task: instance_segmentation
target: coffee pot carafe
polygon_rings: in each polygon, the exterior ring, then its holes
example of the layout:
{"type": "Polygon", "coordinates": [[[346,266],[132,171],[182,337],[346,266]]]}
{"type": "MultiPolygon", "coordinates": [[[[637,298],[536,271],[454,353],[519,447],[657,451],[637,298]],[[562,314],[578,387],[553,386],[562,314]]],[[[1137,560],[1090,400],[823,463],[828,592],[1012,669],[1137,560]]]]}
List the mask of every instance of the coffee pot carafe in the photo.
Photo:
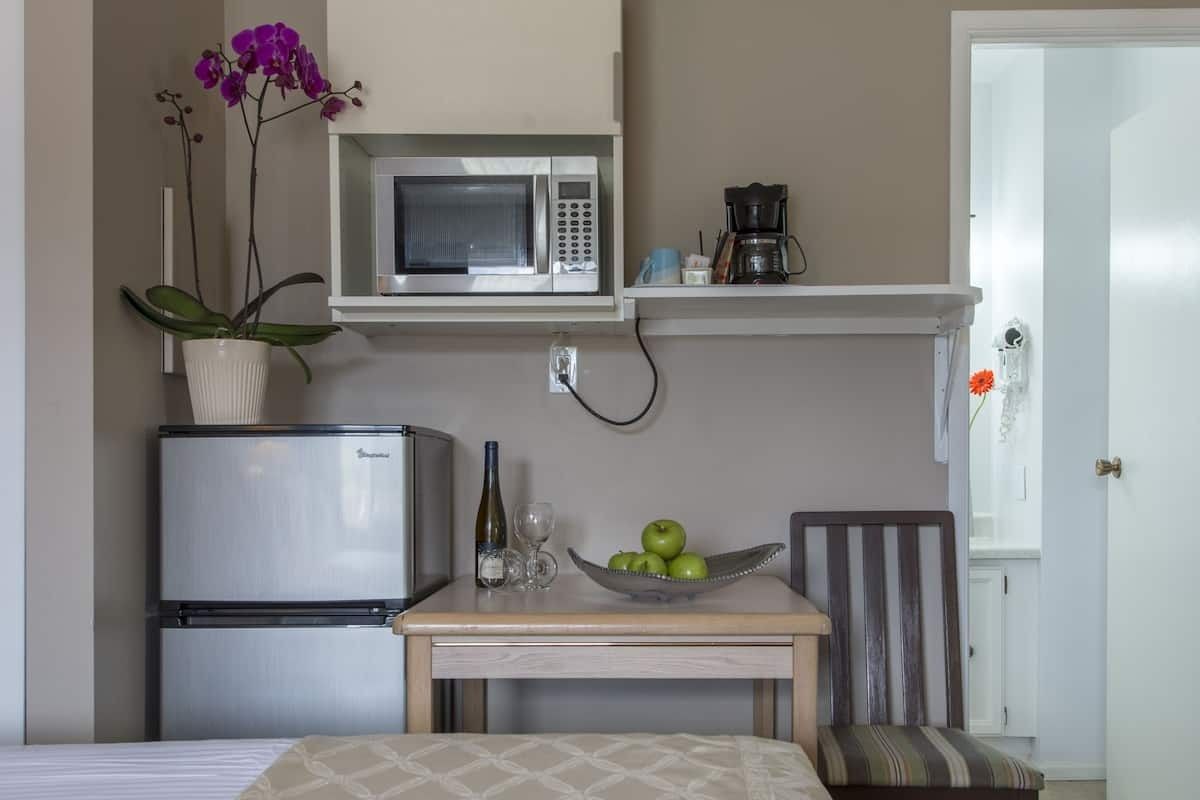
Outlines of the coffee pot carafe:
{"type": "Polygon", "coordinates": [[[735,238],[732,259],[731,282],[744,284],[787,283],[791,274],[801,274],[808,269],[803,250],[794,236],[789,235],[787,227],[787,207],[788,187],[782,184],[766,185],[756,182],[744,187],[729,187],[725,189],[726,227],[735,238]],[[796,273],[791,273],[788,266],[788,241],[795,242],[805,267],[796,273]]]}

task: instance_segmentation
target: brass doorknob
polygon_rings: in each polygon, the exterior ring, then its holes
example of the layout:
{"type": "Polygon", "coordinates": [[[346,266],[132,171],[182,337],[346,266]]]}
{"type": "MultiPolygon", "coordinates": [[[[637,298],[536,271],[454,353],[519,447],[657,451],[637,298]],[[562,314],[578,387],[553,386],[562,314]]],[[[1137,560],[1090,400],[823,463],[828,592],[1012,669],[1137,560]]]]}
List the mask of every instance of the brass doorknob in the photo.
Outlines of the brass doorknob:
{"type": "Polygon", "coordinates": [[[1111,460],[1103,459],[1097,459],[1095,466],[1096,476],[1103,477],[1110,475],[1118,479],[1122,477],[1122,465],[1120,457],[1116,457],[1111,460]]]}

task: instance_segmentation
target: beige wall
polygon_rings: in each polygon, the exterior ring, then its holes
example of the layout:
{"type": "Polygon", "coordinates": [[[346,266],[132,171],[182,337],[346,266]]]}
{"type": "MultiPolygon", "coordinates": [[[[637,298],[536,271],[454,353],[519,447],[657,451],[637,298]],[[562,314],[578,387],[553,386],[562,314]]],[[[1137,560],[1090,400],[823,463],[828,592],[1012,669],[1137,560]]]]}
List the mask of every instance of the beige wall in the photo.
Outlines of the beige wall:
{"type": "MultiPolygon", "coordinates": [[[[785,538],[787,513],[795,509],[946,506],[946,471],[932,461],[930,342],[920,337],[657,339],[649,342],[665,377],[657,412],[635,432],[615,432],[591,420],[567,397],[546,394],[546,338],[414,337],[368,340],[348,332],[312,351],[317,382],[306,388],[286,358],[276,356],[268,409],[271,421],[394,422],[438,427],[456,436],[456,569],[468,573],[483,439],[501,440],[503,492],[508,506],[533,498],[554,501],[563,521],[549,548],[561,559],[569,543],[598,558],[633,542],[644,521],[663,514],[681,518],[700,549],[710,551],[785,538]]],[[[808,248],[815,283],[943,282],[948,272],[949,11],[953,8],[1165,6],[1188,2],[1072,0],[1037,2],[938,0],[627,0],[624,4],[627,272],[652,245],[692,246],[698,227],[712,234],[722,223],[722,187],[754,180],[788,182],[793,196],[792,227],[808,248]]],[[[328,274],[327,144],[321,123],[310,114],[270,132],[263,163],[260,241],[269,277],[309,269],[328,274]]],[[[631,413],[643,403],[649,377],[634,343],[628,339],[580,338],[583,394],[611,415],[631,413]]],[[[323,55],[324,0],[225,0],[227,34],[263,20],[286,19],[323,55]]],[[[520,690],[527,713],[508,705],[496,721],[500,727],[562,716],[597,721],[598,696],[543,686],[520,690]]],[[[244,154],[230,118],[227,199],[231,248],[239,255],[245,232],[244,154]]],[[[324,293],[307,288],[273,299],[268,317],[289,321],[328,319],[324,293]]],[[[708,690],[711,703],[741,692],[746,715],[718,723],[697,710],[698,726],[741,731],[749,726],[748,687],[708,690]]],[[[656,705],[649,690],[640,726],[680,722],[678,705],[656,705]]],[[[333,75],[334,80],[379,80],[378,76],[333,75]]]]}
{"type": "Polygon", "coordinates": [[[151,582],[156,554],[152,541],[157,528],[157,426],[180,414],[189,422],[183,379],[163,377],[160,366],[161,337],[132,315],[117,293],[121,283],[141,290],[160,282],[159,188],[168,183],[176,187],[176,258],[178,286],[193,289],[178,128],[166,128],[161,118],[174,110],[153,100],[155,91],[169,87],[183,92],[185,101],[196,109],[188,124],[206,137],[194,150],[200,251],[206,265],[206,299],[219,305],[225,290],[221,260],[224,192],[224,107],[214,95],[203,92],[191,72],[199,52],[223,39],[221,7],[210,4],[151,0],[105,0],[96,4],[95,35],[95,271],[94,275],[95,421],[95,738],[101,742],[144,738],[147,678],[146,609],[158,587],[151,582]]]}
{"type": "Polygon", "coordinates": [[[26,737],[28,742],[89,741],[93,733],[92,636],[93,580],[92,257],[93,196],[92,191],[92,0],[66,0],[54,3],[26,2],[26,300],[27,304],[26,611],[26,737]]]}
{"type": "MultiPolygon", "coordinates": [[[[161,122],[163,110],[152,94],[170,84],[187,92],[206,140],[198,156],[201,236],[208,240],[207,269],[215,298],[225,293],[221,254],[224,190],[222,105],[201,95],[190,72],[197,52],[222,38],[220,6],[151,0],[76,0],[26,4],[27,96],[28,380],[27,657],[27,741],[38,742],[138,740],[145,736],[146,614],[157,512],[154,427],[188,412],[182,381],[160,375],[159,337],[124,308],[116,290],[123,283],[142,289],[159,282],[159,188],[167,182],[182,188],[177,141],[161,122]],[[47,63],[45,52],[66,48],[47,63]]],[[[186,239],[180,236],[177,262],[184,263],[186,239]]]]}

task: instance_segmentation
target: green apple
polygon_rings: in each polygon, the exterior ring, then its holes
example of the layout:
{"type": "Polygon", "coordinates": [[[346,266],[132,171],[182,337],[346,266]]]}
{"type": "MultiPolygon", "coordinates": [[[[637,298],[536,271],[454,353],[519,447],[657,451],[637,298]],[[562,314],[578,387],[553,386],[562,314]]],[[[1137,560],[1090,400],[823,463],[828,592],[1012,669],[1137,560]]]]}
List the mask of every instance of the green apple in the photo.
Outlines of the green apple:
{"type": "Polygon", "coordinates": [[[696,580],[707,578],[709,573],[705,558],[695,553],[685,552],[680,554],[668,563],[668,573],[671,578],[696,580]]]}
{"type": "Polygon", "coordinates": [[[686,534],[681,524],[673,520],[662,519],[651,522],[644,528],[641,538],[642,547],[647,552],[655,554],[668,561],[679,555],[684,549],[686,542],[686,534]]]}
{"type": "Polygon", "coordinates": [[[635,552],[620,551],[608,560],[607,568],[611,570],[630,570],[630,564],[639,554],[635,552]]]}
{"type": "Polygon", "coordinates": [[[667,576],[667,566],[663,558],[654,553],[649,552],[645,552],[635,556],[629,566],[629,570],[638,573],[667,576]]]}

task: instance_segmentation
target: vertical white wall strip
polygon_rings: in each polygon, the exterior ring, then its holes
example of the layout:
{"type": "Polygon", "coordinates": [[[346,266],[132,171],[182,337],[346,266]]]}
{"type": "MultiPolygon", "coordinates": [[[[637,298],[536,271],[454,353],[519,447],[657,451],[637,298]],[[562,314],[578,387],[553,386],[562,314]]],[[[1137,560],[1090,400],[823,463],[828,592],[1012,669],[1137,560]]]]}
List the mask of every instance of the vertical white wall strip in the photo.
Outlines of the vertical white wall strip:
{"type": "Polygon", "coordinates": [[[24,742],[25,578],[25,346],[24,65],[24,3],[20,0],[0,0],[0,72],[8,77],[2,91],[7,120],[0,128],[0,371],[6,386],[0,397],[0,745],[19,744],[24,742]]]}

